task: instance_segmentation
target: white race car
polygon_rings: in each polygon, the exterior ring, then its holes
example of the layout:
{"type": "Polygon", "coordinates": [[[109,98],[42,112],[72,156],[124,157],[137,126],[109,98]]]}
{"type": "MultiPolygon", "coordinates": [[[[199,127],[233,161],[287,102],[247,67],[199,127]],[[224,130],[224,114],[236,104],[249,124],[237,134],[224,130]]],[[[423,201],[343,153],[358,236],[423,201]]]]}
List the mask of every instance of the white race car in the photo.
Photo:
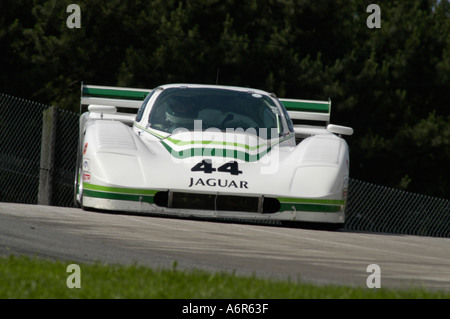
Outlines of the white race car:
{"type": "Polygon", "coordinates": [[[353,134],[352,128],[329,124],[331,102],[287,99],[279,99],[265,91],[241,87],[189,84],[170,84],[160,86],[152,90],[82,85],[81,106],[88,105],[88,111],[80,116],[79,142],[75,180],[75,204],[84,209],[94,209],[189,217],[249,220],[310,222],[324,224],[337,228],[344,226],[349,172],[349,158],[347,142],[339,136],[353,134]],[[126,113],[131,107],[132,113],[126,113]]]}

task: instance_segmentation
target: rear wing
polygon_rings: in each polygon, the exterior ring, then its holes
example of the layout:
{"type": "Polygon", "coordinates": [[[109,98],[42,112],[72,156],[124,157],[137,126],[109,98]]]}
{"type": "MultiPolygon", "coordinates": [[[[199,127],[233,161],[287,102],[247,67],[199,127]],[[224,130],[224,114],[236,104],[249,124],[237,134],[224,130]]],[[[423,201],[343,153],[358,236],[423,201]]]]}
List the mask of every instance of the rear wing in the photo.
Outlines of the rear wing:
{"type": "Polygon", "coordinates": [[[330,120],[331,104],[331,100],[327,101],[300,100],[297,99],[279,99],[283,104],[292,120],[304,120],[313,121],[324,122],[328,124],[330,120]]]}
{"type": "Polygon", "coordinates": [[[95,118],[119,120],[128,124],[132,124],[138,111],[144,100],[151,90],[149,89],[142,89],[91,85],[84,85],[82,82],[81,88],[80,113],[81,115],[83,106],[88,106],[89,114],[90,118],[95,118]],[[124,112],[118,112],[119,109],[124,112]]]}
{"type": "Polygon", "coordinates": [[[86,85],[82,84],[81,89],[81,105],[105,105],[126,108],[139,109],[143,101],[151,90],[149,89],[141,89],[117,87],[106,86],[86,85]]]}
{"type": "Polygon", "coordinates": [[[297,137],[302,138],[313,135],[322,134],[330,132],[338,134],[350,135],[353,134],[353,129],[348,127],[341,126],[330,124],[331,106],[331,100],[325,101],[306,100],[281,98],[280,101],[286,109],[290,117],[294,122],[294,129],[297,137]],[[309,124],[297,124],[298,121],[303,121],[309,124]]]}

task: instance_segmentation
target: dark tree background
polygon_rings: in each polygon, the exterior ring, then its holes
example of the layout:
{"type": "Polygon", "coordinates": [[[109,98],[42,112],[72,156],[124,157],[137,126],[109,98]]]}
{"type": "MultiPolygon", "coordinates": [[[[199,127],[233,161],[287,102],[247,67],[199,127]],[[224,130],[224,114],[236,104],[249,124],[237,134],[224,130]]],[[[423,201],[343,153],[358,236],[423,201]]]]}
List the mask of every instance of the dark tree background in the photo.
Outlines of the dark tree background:
{"type": "Polygon", "coordinates": [[[351,174],[354,178],[411,191],[449,198],[450,173],[450,4],[449,0],[398,0],[394,1],[330,0],[200,0],[184,1],[164,0],[140,1],[122,0],[76,1],[81,9],[81,28],[67,28],[66,21],[70,14],[66,10],[71,1],[1,0],[0,8],[0,91],[6,93],[75,111],[79,108],[80,83],[148,88],[171,82],[204,83],[218,84],[255,87],[276,93],[280,97],[332,100],[332,122],[353,127],[356,133],[347,139],[351,149],[351,174]],[[365,23],[370,14],[365,10],[373,2],[381,7],[381,28],[369,29],[365,23]]]}

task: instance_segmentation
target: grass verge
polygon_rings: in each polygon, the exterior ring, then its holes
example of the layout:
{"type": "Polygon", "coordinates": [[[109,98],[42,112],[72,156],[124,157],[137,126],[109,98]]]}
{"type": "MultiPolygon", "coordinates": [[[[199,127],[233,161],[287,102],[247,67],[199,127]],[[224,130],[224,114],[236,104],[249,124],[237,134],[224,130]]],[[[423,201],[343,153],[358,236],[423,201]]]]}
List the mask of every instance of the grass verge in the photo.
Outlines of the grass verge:
{"type": "Polygon", "coordinates": [[[440,292],[433,292],[418,288],[403,290],[357,288],[331,285],[321,286],[301,282],[283,281],[277,281],[252,277],[245,277],[227,273],[210,273],[198,270],[178,270],[175,263],[172,268],[155,270],[144,266],[132,265],[125,266],[117,265],[107,265],[98,263],[90,264],[76,263],[80,268],[80,288],[68,288],[67,282],[75,284],[74,272],[68,272],[67,267],[72,263],[22,256],[0,257],[0,298],[29,299],[58,299],[75,298],[86,299],[90,298],[101,299],[121,298],[126,299],[130,298],[169,299],[275,299],[320,298],[333,299],[339,298],[352,299],[370,299],[374,298],[391,299],[415,298],[422,299],[430,298],[434,299],[439,298],[450,299],[450,293],[440,292]]]}

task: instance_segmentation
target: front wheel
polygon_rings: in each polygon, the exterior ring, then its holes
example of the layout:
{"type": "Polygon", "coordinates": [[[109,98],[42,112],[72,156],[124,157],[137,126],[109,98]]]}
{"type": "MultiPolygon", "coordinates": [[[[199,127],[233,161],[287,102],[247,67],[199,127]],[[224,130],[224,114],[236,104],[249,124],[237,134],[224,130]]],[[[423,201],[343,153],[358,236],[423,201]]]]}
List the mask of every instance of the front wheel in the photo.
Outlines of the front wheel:
{"type": "Polygon", "coordinates": [[[76,208],[81,208],[82,206],[82,193],[83,185],[82,187],[81,176],[82,178],[80,171],[82,170],[79,168],[77,169],[76,169],[74,185],[74,204],[76,208]]]}

